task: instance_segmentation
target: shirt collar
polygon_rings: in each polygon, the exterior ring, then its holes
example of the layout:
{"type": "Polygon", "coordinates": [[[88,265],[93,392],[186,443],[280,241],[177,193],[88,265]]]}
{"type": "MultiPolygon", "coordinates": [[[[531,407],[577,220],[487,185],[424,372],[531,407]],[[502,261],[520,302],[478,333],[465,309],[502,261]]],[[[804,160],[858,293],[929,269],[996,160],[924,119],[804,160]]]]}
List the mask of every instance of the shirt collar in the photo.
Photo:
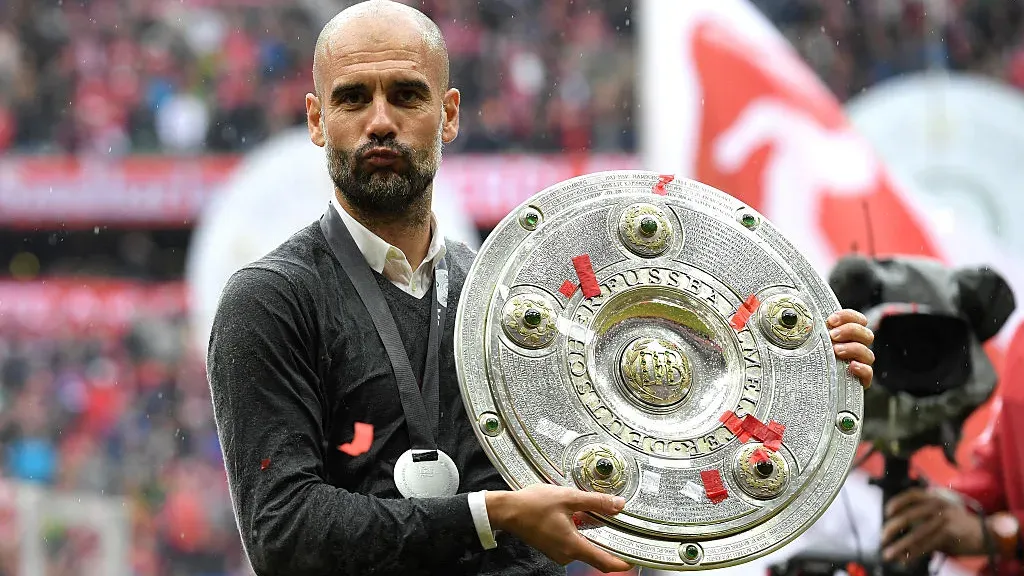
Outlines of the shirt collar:
{"type": "MultiPolygon", "coordinates": [[[[332,196],[331,203],[334,209],[338,212],[357,246],[371,268],[378,274],[382,274],[388,259],[389,254],[393,251],[397,254],[399,259],[408,262],[407,256],[400,249],[384,240],[364,226],[349,214],[340,204],[336,196],[332,196]]],[[[431,240],[427,253],[421,266],[430,263],[433,269],[446,253],[446,245],[435,215],[431,212],[431,240]]]]}

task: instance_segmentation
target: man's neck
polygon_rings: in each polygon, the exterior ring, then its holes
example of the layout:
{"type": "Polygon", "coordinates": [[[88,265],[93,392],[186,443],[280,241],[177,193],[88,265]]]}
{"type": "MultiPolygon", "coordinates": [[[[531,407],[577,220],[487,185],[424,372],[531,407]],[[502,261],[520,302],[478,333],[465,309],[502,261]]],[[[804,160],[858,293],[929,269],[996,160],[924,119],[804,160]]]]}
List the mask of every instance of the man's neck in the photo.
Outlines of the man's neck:
{"type": "Polygon", "coordinates": [[[336,192],[337,199],[342,208],[357,221],[386,242],[400,249],[405,255],[412,269],[416,270],[426,257],[431,241],[431,224],[430,211],[431,195],[429,191],[423,198],[424,205],[412,207],[407,212],[388,219],[382,219],[368,216],[353,207],[341,194],[336,192]]]}

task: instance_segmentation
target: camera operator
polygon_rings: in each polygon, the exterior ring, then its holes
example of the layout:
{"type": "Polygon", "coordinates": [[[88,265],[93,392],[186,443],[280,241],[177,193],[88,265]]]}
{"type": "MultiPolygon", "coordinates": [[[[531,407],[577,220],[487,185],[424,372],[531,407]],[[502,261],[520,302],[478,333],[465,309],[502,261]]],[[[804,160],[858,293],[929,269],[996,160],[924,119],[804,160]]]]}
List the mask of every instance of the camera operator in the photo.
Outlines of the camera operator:
{"type": "Polygon", "coordinates": [[[1017,574],[1024,572],[1024,469],[1024,324],[1016,333],[1006,357],[1000,394],[993,401],[990,423],[975,445],[971,466],[959,473],[949,489],[935,487],[910,489],[892,498],[885,507],[886,520],[882,532],[883,559],[910,564],[939,551],[951,556],[987,556],[989,560],[988,573],[1017,574]]]}

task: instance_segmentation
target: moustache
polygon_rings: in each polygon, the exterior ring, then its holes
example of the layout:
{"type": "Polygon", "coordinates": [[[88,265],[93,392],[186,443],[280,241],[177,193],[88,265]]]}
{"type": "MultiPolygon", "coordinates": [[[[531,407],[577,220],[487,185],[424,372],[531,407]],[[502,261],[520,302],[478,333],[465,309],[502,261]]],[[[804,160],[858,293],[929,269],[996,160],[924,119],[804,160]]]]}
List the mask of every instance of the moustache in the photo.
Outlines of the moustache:
{"type": "Polygon", "coordinates": [[[362,162],[372,151],[379,152],[382,148],[400,157],[408,163],[411,163],[413,152],[411,148],[405,145],[399,143],[392,138],[376,141],[372,140],[364,144],[357,148],[354,155],[357,161],[362,162]]]}

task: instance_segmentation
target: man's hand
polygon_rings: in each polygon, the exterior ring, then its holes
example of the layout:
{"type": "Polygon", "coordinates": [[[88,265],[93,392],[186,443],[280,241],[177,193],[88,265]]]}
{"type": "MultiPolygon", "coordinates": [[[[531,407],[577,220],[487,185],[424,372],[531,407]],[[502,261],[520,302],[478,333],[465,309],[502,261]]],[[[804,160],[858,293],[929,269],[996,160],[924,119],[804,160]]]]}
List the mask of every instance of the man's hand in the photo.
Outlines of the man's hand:
{"type": "Polygon", "coordinates": [[[875,359],[873,352],[869,348],[874,340],[874,334],[867,326],[867,319],[863,314],[851,309],[844,309],[830,316],[827,321],[837,358],[850,361],[849,371],[859,379],[865,389],[870,387],[873,376],[872,366],[875,359]]]}
{"type": "Polygon", "coordinates": [[[885,561],[898,561],[910,563],[939,551],[955,556],[981,555],[985,553],[983,530],[979,517],[970,511],[949,491],[938,489],[911,489],[891,499],[885,508],[886,519],[882,535],[883,557],[885,561]]]}
{"type": "Polygon", "coordinates": [[[625,501],[619,497],[544,484],[536,484],[518,491],[488,491],[485,496],[488,514],[492,528],[512,533],[529,545],[563,566],[575,560],[582,561],[603,572],[623,572],[633,568],[629,564],[595,546],[579,533],[572,519],[573,512],[589,511],[605,515],[614,515],[622,510],[625,501]]]}

